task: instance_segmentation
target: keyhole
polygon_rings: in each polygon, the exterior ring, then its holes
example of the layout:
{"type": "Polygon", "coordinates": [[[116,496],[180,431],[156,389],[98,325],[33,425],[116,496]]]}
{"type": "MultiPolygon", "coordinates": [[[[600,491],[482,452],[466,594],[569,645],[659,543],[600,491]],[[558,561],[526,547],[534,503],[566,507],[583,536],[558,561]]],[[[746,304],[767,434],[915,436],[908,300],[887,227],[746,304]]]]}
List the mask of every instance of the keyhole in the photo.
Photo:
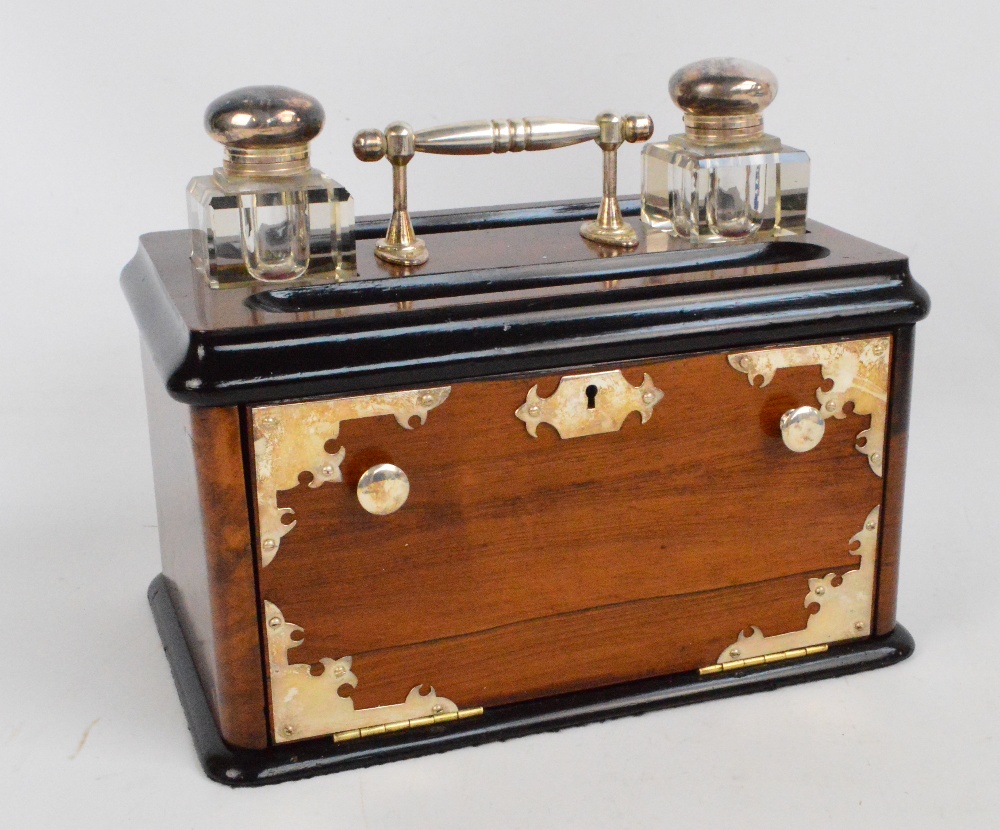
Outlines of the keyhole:
{"type": "Polygon", "coordinates": [[[587,409],[594,409],[596,404],[596,398],[598,391],[598,387],[592,384],[587,387],[585,391],[588,402],[587,409]]]}

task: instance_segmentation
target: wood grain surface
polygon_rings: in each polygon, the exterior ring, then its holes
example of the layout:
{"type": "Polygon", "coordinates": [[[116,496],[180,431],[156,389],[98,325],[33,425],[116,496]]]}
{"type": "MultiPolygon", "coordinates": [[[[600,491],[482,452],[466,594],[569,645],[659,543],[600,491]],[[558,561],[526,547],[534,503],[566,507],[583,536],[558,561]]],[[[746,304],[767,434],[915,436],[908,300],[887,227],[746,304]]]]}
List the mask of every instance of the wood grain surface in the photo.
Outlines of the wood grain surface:
{"type": "Polygon", "coordinates": [[[293,508],[298,524],[284,539],[276,559],[260,572],[261,594],[305,631],[303,644],[289,653],[294,663],[351,655],[360,684],[352,694],[359,708],[398,702],[414,684],[429,684],[461,706],[492,705],[708,665],[748,625],[772,634],[805,627],[807,578],[857,566],[847,546],[871,509],[882,501],[882,483],[853,444],[868,418],[830,419],[823,442],[811,453],[791,454],[781,441],[777,420],[787,408],[816,404],[815,391],[823,382],[819,367],[780,370],[767,388],[755,388],[716,354],[629,368],[625,376],[637,386],[646,370],[665,395],[646,425],[633,412],[618,433],[563,440],[547,425],[533,439],[513,413],[536,381],[543,397],[555,391],[559,375],[454,385],[449,399],[410,432],[388,417],[344,422],[330,449],[346,448],[343,483],[299,487],[279,494],[279,504],[293,508]],[[411,479],[410,501],[395,515],[375,517],[361,509],[354,490],[364,469],[383,462],[399,465],[411,479]]]}
{"type": "Polygon", "coordinates": [[[890,385],[891,389],[887,425],[887,436],[885,466],[885,495],[880,517],[880,550],[875,615],[873,630],[874,634],[886,634],[895,627],[900,558],[904,491],[914,348],[914,327],[899,329],[893,336],[890,385]]]}
{"type": "Polygon", "coordinates": [[[172,599],[224,739],[235,746],[258,748],[267,746],[267,725],[261,653],[259,643],[256,589],[241,441],[241,428],[238,408],[193,408],[170,400],[144,351],[144,364],[162,564],[172,599]]]}

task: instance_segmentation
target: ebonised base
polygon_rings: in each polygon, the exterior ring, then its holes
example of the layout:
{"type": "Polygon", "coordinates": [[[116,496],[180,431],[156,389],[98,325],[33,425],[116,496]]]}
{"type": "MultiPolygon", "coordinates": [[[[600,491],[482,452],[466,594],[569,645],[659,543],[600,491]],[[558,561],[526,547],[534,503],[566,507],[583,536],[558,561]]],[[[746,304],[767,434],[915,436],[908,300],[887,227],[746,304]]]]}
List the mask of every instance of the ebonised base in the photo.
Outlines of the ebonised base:
{"type": "Polygon", "coordinates": [[[489,709],[477,718],[339,744],[324,738],[254,750],[231,747],[221,737],[183,635],[164,577],[160,574],[150,585],[148,597],[201,764],[210,779],[232,786],[257,786],[339,771],[530,734],[549,731],[706,700],[771,689],[815,679],[850,674],[891,665],[908,657],[914,649],[913,637],[899,624],[889,634],[835,647],[824,653],[796,660],[701,677],[693,672],[632,682],[489,709]]]}

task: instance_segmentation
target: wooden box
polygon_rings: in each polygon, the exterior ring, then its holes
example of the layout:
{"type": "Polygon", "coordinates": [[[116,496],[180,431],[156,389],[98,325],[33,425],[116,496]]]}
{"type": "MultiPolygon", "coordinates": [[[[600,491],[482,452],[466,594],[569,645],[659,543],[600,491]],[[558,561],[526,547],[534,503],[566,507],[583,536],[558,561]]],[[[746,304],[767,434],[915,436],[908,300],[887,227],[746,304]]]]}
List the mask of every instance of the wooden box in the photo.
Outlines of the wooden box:
{"type": "Polygon", "coordinates": [[[385,222],[359,223],[359,281],[279,289],[263,285],[213,289],[191,268],[189,231],[145,235],[121,280],[142,332],[163,566],[149,594],[202,760],[210,776],[231,784],[264,783],[878,666],[906,657],[913,643],[895,617],[913,330],[929,303],[900,255],[813,222],[805,236],[694,251],[651,235],[633,252],[611,256],[576,233],[594,205],[562,203],[420,217],[415,221],[432,254],[429,264],[409,271],[380,264],[370,255],[385,222]],[[790,451],[782,415],[809,406],[823,437],[807,451],[790,451]]]}

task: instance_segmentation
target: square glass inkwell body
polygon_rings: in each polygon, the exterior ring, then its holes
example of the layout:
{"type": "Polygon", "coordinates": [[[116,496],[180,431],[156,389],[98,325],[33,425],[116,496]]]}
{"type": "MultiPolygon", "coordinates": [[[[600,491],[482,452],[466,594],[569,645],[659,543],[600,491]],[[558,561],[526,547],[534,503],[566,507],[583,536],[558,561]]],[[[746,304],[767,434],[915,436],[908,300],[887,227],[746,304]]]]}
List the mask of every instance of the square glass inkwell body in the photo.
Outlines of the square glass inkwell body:
{"type": "Polygon", "coordinates": [[[764,133],[761,111],[774,99],[778,82],[766,68],[734,59],[709,59],[680,69],[670,80],[670,94],[683,113],[687,132],[670,136],[665,142],[647,144],[643,151],[642,218],[648,226],[694,243],[718,243],[805,232],[810,157],[805,152],[782,144],[779,138],[764,133]]]}
{"type": "Polygon", "coordinates": [[[352,274],[355,268],[354,219],[353,199],[346,188],[309,165],[309,142],[322,128],[324,114],[319,102],[310,96],[282,87],[245,87],[218,98],[207,108],[204,125],[211,136],[225,145],[224,163],[212,175],[193,178],[188,187],[189,226],[196,231],[192,258],[214,286],[254,279],[267,282],[290,282],[308,273],[337,279],[352,274]]]}

